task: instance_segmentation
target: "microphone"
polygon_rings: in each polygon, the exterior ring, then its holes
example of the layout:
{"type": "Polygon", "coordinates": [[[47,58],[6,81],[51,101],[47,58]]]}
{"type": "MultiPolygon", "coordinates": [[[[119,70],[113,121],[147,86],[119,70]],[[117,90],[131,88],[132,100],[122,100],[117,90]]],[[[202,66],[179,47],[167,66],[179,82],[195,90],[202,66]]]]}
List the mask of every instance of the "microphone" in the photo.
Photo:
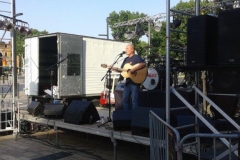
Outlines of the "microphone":
{"type": "Polygon", "coordinates": [[[127,53],[124,51],[123,52],[119,54],[119,56],[123,56],[123,54],[127,53]]]}

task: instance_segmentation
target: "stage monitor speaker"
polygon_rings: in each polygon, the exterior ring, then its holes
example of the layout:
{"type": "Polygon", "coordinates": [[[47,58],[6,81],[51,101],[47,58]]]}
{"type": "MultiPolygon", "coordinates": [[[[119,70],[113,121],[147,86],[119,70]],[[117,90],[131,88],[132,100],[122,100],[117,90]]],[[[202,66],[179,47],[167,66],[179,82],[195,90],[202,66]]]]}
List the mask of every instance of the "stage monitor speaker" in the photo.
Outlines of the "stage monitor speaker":
{"type": "Polygon", "coordinates": [[[196,16],[188,19],[187,26],[187,66],[198,66],[213,65],[217,64],[217,41],[218,35],[217,37],[218,31],[217,29],[218,25],[218,19],[215,17],[207,15],[199,15],[201,16],[196,16]]]}
{"type": "Polygon", "coordinates": [[[151,110],[161,118],[164,119],[166,114],[165,109],[161,108],[152,108],[142,107],[138,107],[134,110],[133,115],[133,116],[131,124],[131,129],[132,135],[136,135],[140,136],[149,137],[149,114],[150,110],[151,110]]]}
{"type": "MultiPolygon", "coordinates": [[[[209,98],[218,106],[229,116],[232,118],[234,118],[234,114],[235,110],[237,107],[238,100],[237,96],[230,96],[226,94],[227,95],[209,95],[209,98]]],[[[217,110],[212,107],[211,106],[211,111],[215,114],[213,114],[215,119],[224,119],[224,118],[217,110]]]]}
{"type": "Polygon", "coordinates": [[[216,71],[213,72],[213,85],[212,83],[213,88],[213,92],[218,93],[228,93],[235,94],[240,93],[240,69],[236,69],[232,68],[233,69],[223,69],[216,71]]]}
{"type": "Polygon", "coordinates": [[[218,16],[218,64],[221,65],[239,65],[240,63],[240,44],[239,46],[240,38],[240,9],[232,9],[234,10],[229,10],[221,11],[218,16]]]}
{"type": "Polygon", "coordinates": [[[64,122],[74,124],[78,124],[76,125],[83,124],[92,124],[100,119],[98,112],[95,107],[93,103],[90,101],[73,100],[67,108],[64,114],[64,122]]]}
{"type": "Polygon", "coordinates": [[[44,105],[44,110],[43,112],[44,116],[49,117],[59,117],[59,118],[63,117],[64,112],[66,108],[66,105],[62,103],[52,104],[48,103],[44,105]]]}
{"type": "Polygon", "coordinates": [[[132,117],[133,115],[133,111],[130,111],[121,110],[117,111],[113,111],[113,129],[116,130],[130,130],[131,126],[132,117]]]}
{"type": "Polygon", "coordinates": [[[28,106],[28,110],[29,114],[31,114],[33,116],[37,116],[43,113],[43,106],[40,102],[34,101],[32,101],[28,106]]]}

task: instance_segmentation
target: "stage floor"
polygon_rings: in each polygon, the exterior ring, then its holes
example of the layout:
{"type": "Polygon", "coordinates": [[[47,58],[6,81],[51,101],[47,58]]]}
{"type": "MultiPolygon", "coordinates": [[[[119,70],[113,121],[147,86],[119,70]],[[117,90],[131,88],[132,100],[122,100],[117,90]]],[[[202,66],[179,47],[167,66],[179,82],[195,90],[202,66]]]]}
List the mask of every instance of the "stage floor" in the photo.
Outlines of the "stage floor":
{"type": "MultiPolygon", "coordinates": [[[[76,131],[87,133],[100,136],[106,137],[117,140],[121,140],[145,145],[149,146],[150,144],[150,139],[147,137],[137,136],[132,134],[130,130],[116,131],[113,130],[113,123],[109,122],[104,125],[100,126],[99,125],[103,124],[100,122],[96,122],[92,124],[86,124],[78,125],[67,123],[65,123],[63,119],[59,119],[47,118],[43,116],[34,116],[30,115],[26,109],[21,109],[20,112],[19,116],[20,120],[24,120],[35,123],[40,124],[42,124],[50,126],[57,128],[61,128],[76,131]]],[[[96,107],[97,110],[100,116],[103,115],[106,123],[108,117],[109,117],[109,110],[108,108],[100,107],[96,107]]],[[[110,112],[111,118],[112,120],[112,112],[114,111],[114,107],[112,107],[110,112]]]]}

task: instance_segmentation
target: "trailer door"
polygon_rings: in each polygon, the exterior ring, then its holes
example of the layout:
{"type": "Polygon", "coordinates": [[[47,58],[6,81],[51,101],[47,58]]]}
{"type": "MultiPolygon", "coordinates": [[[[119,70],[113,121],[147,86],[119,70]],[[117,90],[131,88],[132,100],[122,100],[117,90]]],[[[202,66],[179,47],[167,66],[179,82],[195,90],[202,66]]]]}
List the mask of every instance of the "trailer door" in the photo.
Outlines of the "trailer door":
{"type": "Polygon", "coordinates": [[[58,70],[59,95],[60,97],[79,96],[82,94],[82,86],[81,88],[82,80],[82,51],[82,43],[83,39],[81,36],[65,34],[60,34],[58,43],[60,53],[59,54],[59,59],[61,62],[61,59],[67,57],[64,61],[60,63],[59,72],[58,70]]]}
{"type": "Polygon", "coordinates": [[[39,41],[38,37],[33,37],[35,38],[29,38],[25,39],[25,67],[25,95],[38,95],[39,74],[39,41]]]}

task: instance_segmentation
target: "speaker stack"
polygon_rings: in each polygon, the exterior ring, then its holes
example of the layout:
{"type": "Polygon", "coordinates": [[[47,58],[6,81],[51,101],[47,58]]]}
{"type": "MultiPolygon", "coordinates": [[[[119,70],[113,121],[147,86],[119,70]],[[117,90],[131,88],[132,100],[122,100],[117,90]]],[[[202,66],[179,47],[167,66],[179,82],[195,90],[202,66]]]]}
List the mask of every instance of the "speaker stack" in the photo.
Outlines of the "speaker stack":
{"type": "Polygon", "coordinates": [[[131,126],[132,119],[133,115],[133,111],[117,110],[119,111],[114,110],[116,111],[113,111],[113,116],[112,114],[113,120],[113,128],[115,131],[122,130],[130,130],[131,126]]]}
{"type": "Polygon", "coordinates": [[[217,37],[218,31],[217,29],[218,25],[218,18],[212,16],[206,15],[199,15],[201,16],[196,16],[188,19],[187,28],[187,65],[190,66],[199,66],[212,65],[216,65],[217,63],[217,41],[218,35],[217,37]]]}
{"type": "Polygon", "coordinates": [[[240,44],[239,46],[240,38],[240,9],[234,9],[232,10],[226,10],[219,13],[218,18],[218,64],[220,67],[220,69],[213,71],[213,91],[219,93],[230,93],[235,94],[240,92],[240,86],[239,82],[240,78],[240,71],[238,65],[240,65],[240,44]]]}
{"type": "Polygon", "coordinates": [[[219,41],[218,46],[218,54],[219,52],[218,61],[219,65],[239,65],[240,63],[240,44],[239,46],[240,38],[240,9],[234,9],[232,10],[226,10],[219,13],[218,20],[218,37],[219,41]]]}
{"type": "Polygon", "coordinates": [[[166,114],[165,109],[161,108],[152,108],[142,107],[138,107],[134,110],[131,124],[131,129],[132,135],[136,135],[140,136],[149,137],[149,113],[151,109],[156,115],[157,115],[161,118],[164,119],[166,114]]]}
{"type": "Polygon", "coordinates": [[[202,66],[215,65],[216,67],[213,71],[213,92],[224,93],[236,93],[240,92],[240,86],[238,83],[240,79],[240,70],[237,68],[240,64],[240,44],[239,46],[240,38],[240,10],[238,7],[237,9],[227,10],[219,12],[218,18],[212,16],[206,15],[202,15],[193,17],[188,19],[187,42],[187,66],[202,66]]]}

